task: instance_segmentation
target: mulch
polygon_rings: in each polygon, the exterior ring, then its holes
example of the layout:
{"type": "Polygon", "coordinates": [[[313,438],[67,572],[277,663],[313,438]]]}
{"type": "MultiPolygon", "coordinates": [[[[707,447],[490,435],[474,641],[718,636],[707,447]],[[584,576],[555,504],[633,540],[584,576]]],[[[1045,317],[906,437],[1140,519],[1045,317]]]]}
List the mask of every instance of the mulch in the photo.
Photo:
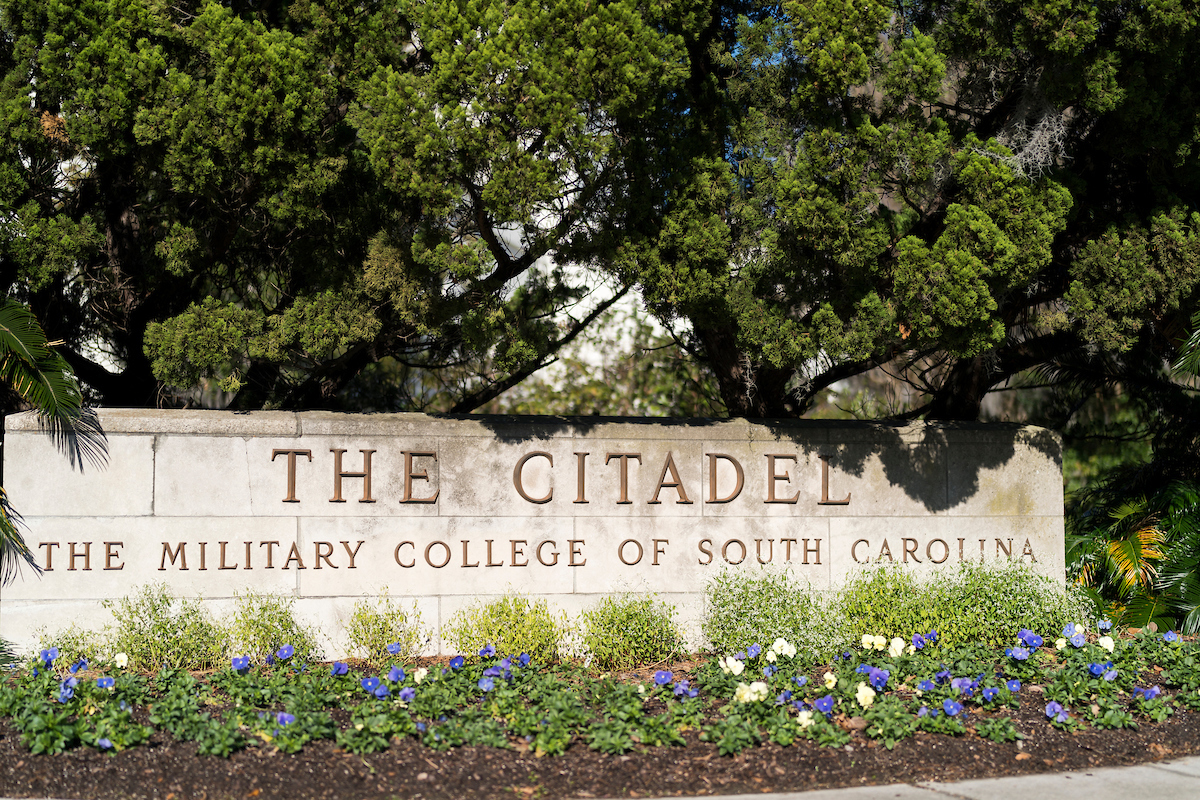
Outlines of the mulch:
{"type": "Polygon", "coordinates": [[[21,797],[176,800],[234,798],[303,800],[309,798],[528,798],[535,800],[729,794],[804,790],[936,780],[948,781],[1134,764],[1200,754],[1200,714],[1180,710],[1161,724],[1142,720],[1138,730],[1062,732],[1048,725],[1036,694],[1021,692],[1021,709],[1007,713],[1027,739],[1000,745],[969,734],[957,737],[919,733],[889,749],[854,730],[852,742],[843,748],[822,748],[804,739],[787,748],[768,743],[732,757],[721,756],[714,745],[699,741],[695,732],[687,733],[687,746],[643,748],[622,756],[601,755],[578,741],[561,757],[537,757],[524,750],[469,746],[436,753],[411,739],[396,740],[386,752],[362,756],[340,751],[329,740],[308,744],[300,754],[286,755],[265,747],[247,749],[227,759],[197,755],[195,743],[181,743],[158,731],[148,744],[112,756],[82,747],[54,756],[31,756],[8,721],[0,721],[0,796],[21,797]]]}

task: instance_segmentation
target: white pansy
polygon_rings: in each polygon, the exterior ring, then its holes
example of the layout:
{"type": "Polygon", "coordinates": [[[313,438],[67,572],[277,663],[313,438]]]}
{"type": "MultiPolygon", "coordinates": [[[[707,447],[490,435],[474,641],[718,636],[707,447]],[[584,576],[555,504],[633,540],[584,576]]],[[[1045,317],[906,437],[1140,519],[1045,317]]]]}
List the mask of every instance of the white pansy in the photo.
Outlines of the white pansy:
{"type": "Polygon", "coordinates": [[[903,654],[906,644],[905,640],[899,637],[895,637],[890,641],[888,648],[888,653],[890,657],[895,658],[900,656],[903,654]]]}
{"type": "Polygon", "coordinates": [[[119,668],[125,668],[128,664],[128,656],[123,652],[115,654],[114,661],[115,665],[119,668]]]}
{"type": "Polygon", "coordinates": [[[1105,649],[1110,653],[1114,651],[1115,647],[1115,642],[1111,636],[1102,636],[1097,640],[1097,644],[1105,649]]]}
{"type": "Polygon", "coordinates": [[[796,721],[800,729],[804,729],[813,725],[813,712],[805,710],[798,713],[796,721]]]}
{"type": "Polygon", "coordinates": [[[747,685],[746,683],[739,683],[735,690],[735,700],[741,703],[757,702],[765,699],[768,692],[768,685],[764,682],[756,681],[747,685]]]}
{"type": "Polygon", "coordinates": [[[874,636],[868,634],[863,634],[861,644],[864,649],[871,649],[873,645],[874,636]]]}
{"type": "Polygon", "coordinates": [[[825,688],[832,690],[837,684],[837,678],[832,672],[826,672],[823,677],[825,688]]]}
{"type": "Polygon", "coordinates": [[[909,655],[913,655],[916,651],[915,645],[909,644],[904,652],[909,655]]]}
{"type": "Polygon", "coordinates": [[[1066,648],[1067,644],[1067,640],[1064,638],[1058,638],[1055,643],[1056,649],[1061,651],[1066,648]]]}
{"type": "Polygon", "coordinates": [[[718,660],[718,665],[721,670],[723,674],[729,674],[730,670],[725,657],[720,657],[718,660]]]}
{"type": "Polygon", "coordinates": [[[726,660],[726,664],[730,673],[735,676],[740,676],[744,670],[744,663],[736,658],[731,657],[726,660]]]}
{"type": "Polygon", "coordinates": [[[783,638],[777,638],[770,648],[778,654],[790,658],[794,657],[796,653],[796,648],[783,638]]]}
{"type": "Polygon", "coordinates": [[[872,644],[875,650],[882,651],[887,648],[888,644],[887,638],[881,635],[872,636],[872,644]]]}
{"type": "Polygon", "coordinates": [[[766,660],[771,663],[774,663],[777,659],[776,651],[772,649],[767,651],[766,656],[766,660]]]}
{"type": "Polygon", "coordinates": [[[422,667],[417,669],[413,675],[415,685],[416,684],[420,684],[428,674],[428,670],[422,667]]]}
{"type": "Polygon", "coordinates": [[[864,682],[860,682],[856,691],[856,699],[860,706],[865,709],[871,706],[876,696],[876,691],[864,682]]]}

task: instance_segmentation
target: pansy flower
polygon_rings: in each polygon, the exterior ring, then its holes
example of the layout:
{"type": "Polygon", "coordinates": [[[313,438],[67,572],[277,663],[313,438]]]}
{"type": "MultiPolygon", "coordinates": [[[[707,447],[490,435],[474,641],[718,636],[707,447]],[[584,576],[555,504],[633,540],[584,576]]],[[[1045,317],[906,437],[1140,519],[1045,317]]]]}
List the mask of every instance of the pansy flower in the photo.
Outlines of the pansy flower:
{"type": "Polygon", "coordinates": [[[478,688],[485,692],[489,692],[493,690],[495,686],[493,677],[482,677],[477,684],[478,688]]]}
{"type": "Polygon", "coordinates": [[[921,681],[918,685],[918,689],[923,692],[935,691],[936,685],[932,680],[926,679],[921,681]]]}
{"type": "Polygon", "coordinates": [[[673,681],[673,672],[666,670],[659,670],[654,673],[653,680],[659,686],[663,686],[673,681]]]}
{"type": "Polygon", "coordinates": [[[294,653],[294,647],[290,644],[285,644],[276,651],[276,657],[281,660],[286,660],[292,657],[294,653]]]}
{"type": "Polygon", "coordinates": [[[387,678],[389,682],[397,683],[405,680],[406,674],[402,668],[398,666],[393,666],[390,671],[387,678]]]}
{"type": "Polygon", "coordinates": [[[249,669],[250,659],[248,656],[240,656],[231,658],[231,668],[240,674],[244,674],[249,669]]]}
{"type": "Polygon", "coordinates": [[[41,650],[40,657],[44,664],[48,667],[59,657],[59,650],[55,647],[50,648],[41,650]]]}
{"type": "Polygon", "coordinates": [[[452,670],[456,671],[460,669],[464,666],[465,660],[463,656],[459,655],[460,656],[456,656],[450,660],[449,665],[452,670]]]}
{"type": "Polygon", "coordinates": [[[381,684],[380,678],[372,675],[361,680],[360,683],[361,687],[366,691],[370,693],[375,691],[381,684]]]}
{"type": "Polygon", "coordinates": [[[1006,684],[1006,688],[1010,691],[1015,693],[1020,691],[1022,687],[1021,681],[1015,678],[1007,681],[1006,684]]]}
{"type": "Polygon", "coordinates": [[[982,691],[982,695],[985,702],[991,702],[995,699],[999,692],[999,689],[992,687],[985,687],[982,691]]]}
{"type": "Polygon", "coordinates": [[[753,658],[758,656],[761,652],[761,646],[756,643],[749,646],[746,651],[749,658],[753,658]]]}
{"type": "Polygon", "coordinates": [[[279,712],[276,716],[276,723],[282,727],[291,724],[295,721],[295,716],[286,712],[279,712]]]}
{"type": "Polygon", "coordinates": [[[403,687],[398,693],[399,700],[407,703],[415,699],[415,688],[411,687],[403,687]]]}
{"type": "Polygon", "coordinates": [[[1179,641],[1179,636],[1173,631],[1169,631],[1162,637],[1164,641],[1170,643],[1174,643],[1179,641]]]}
{"type": "Polygon", "coordinates": [[[1068,710],[1059,703],[1055,701],[1051,701],[1045,708],[1045,713],[1048,718],[1054,721],[1061,722],[1066,722],[1068,718],[1069,714],[1068,710]]]}
{"type": "Polygon", "coordinates": [[[827,695],[814,701],[814,708],[821,713],[827,715],[832,712],[836,701],[832,695],[827,695]]]}
{"type": "Polygon", "coordinates": [[[531,656],[527,653],[521,653],[518,659],[519,662],[522,667],[528,667],[531,661],[531,656]]]}
{"type": "Polygon", "coordinates": [[[372,692],[375,697],[381,699],[385,698],[390,695],[390,690],[385,684],[380,684],[372,692]]]}
{"type": "Polygon", "coordinates": [[[963,705],[953,699],[947,698],[942,705],[944,713],[948,716],[955,717],[963,710],[963,705]]]}
{"type": "Polygon", "coordinates": [[[340,676],[348,674],[348,664],[339,661],[334,663],[331,668],[331,676],[340,676]]]}
{"type": "Polygon", "coordinates": [[[96,680],[96,684],[98,688],[103,689],[112,690],[115,685],[115,680],[111,677],[101,677],[96,680]]]}
{"type": "Polygon", "coordinates": [[[488,643],[479,651],[478,656],[485,658],[493,657],[496,652],[495,648],[492,644],[488,643]]]}

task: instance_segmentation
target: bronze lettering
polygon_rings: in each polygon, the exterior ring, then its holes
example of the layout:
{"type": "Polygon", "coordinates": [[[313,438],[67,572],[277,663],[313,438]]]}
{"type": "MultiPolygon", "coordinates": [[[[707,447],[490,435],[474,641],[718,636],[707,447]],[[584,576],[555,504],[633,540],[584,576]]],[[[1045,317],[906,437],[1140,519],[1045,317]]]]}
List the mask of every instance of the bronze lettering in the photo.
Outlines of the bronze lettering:
{"type": "Polygon", "coordinates": [[[432,497],[414,497],[412,493],[412,480],[430,480],[427,470],[415,471],[413,463],[414,458],[431,457],[436,463],[437,457],[435,452],[404,451],[405,467],[404,493],[401,503],[436,503],[441,491],[439,487],[432,497]]]}
{"type": "Polygon", "coordinates": [[[691,504],[683,485],[673,458],[672,452],[668,451],[653,498],[647,503],[652,504],[660,504],[659,496],[663,488],[674,488],[677,492],[676,504],[691,504]],[[666,476],[669,471],[672,481],[666,482],[666,476]]]}
{"type": "Polygon", "coordinates": [[[921,563],[917,555],[917,551],[919,544],[915,538],[908,538],[906,537],[902,539],[902,549],[903,551],[902,562],[907,564],[910,554],[916,563],[921,563]]]}
{"type": "Polygon", "coordinates": [[[220,564],[218,570],[235,569],[239,566],[236,563],[230,566],[226,566],[226,547],[229,542],[222,541],[218,543],[219,547],[220,564]]]}
{"type": "Polygon", "coordinates": [[[636,459],[640,466],[641,460],[641,456],[637,453],[607,453],[605,464],[606,466],[615,458],[619,460],[620,499],[616,502],[619,504],[630,504],[631,502],[628,497],[628,462],[630,458],[636,459]]]}
{"type": "Polygon", "coordinates": [[[168,555],[173,566],[178,558],[180,562],[180,570],[187,570],[185,543],[179,541],[173,553],[170,548],[169,543],[163,542],[163,548],[162,557],[160,563],[159,571],[165,571],[168,555]]]}
{"type": "Polygon", "coordinates": [[[869,563],[869,561],[862,561],[857,558],[856,551],[857,547],[861,544],[865,544],[869,546],[869,541],[866,539],[859,539],[854,542],[851,548],[852,559],[857,563],[869,563]]]}
{"type": "Polygon", "coordinates": [[[334,454],[334,495],[329,502],[334,503],[341,503],[345,501],[342,496],[342,478],[360,478],[364,479],[363,492],[363,498],[358,502],[365,503],[374,503],[375,501],[371,496],[371,457],[375,450],[359,449],[363,456],[363,470],[359,472],[342,471],[342,456],[347,450],[338,448],[330,448],[330,452],[334,454]]]}
{"type": "Polygon", "coordinates": [[[659,565],[659,555],[665,555],[665,549],[659,547],[660,543],[664,545],[670,544],[668,539],[651,539],[654,551],[653,556],[652,565],[659,565]]]}
{"type": "Polygon", "coordinates": [[[245,550],[245,570],[252,570],[251,561],[252,543],[251,541],[244,542],[245,550]]]}
{"type": "Polygon", "coordinates": [[[286,449],[273,449],[271,459],[272,463],[279,454],[287,454],[287,494],[283,501],[287,503],[296,503],[300,502],[296,497],[295,493],[296,485],[296,457],[299,455],[307,456],[309,462],[313,461],[311,450],[305,449],[296,449],[292,450],[286,449]]]}
{"type": "Polygon", "coordinates": [[[998,538],[995,539],[996,545],[996,557],[999,558],[1002,550],[1007,558],[1011,560],[1012,555],[1012,539],[1010,538],[1006,541],[1009,543],[1005,546],[1002,539],[998,538]]]}
{"type": "Polygon", "coordinates": [[[535,551],[537,559],[543,566],[552,566],[556,565],[559,557],[559,554],[556,548],[556,544],[553,540],[546,540],[539,543],[535,551]],[[552,562],[547,563],[542,556],[542,548],[547,545],[555,546],[555,550],[551,554],[553,558],[552,562]]]}
{"type": "Polygon", "coordinates": [[[474,563],[468,563],[468,554],[469,540],[460,540],[462,545],[462,567],[466,568],[471,567],[479,567],[481,563],[477,561],[474,563]]]}
{"type": "Polygon", "coordinates": [[[821,500],[817,502],[820,505],[849,505],[852,493],[848,493],[843,500],[831,500],[829,497],[829,462],[830,456],[820,454],[819,458],[821,462],[822,490],[821,500]]]}
{"type": "Polygon", "coordinates": [[[768,463],[767,472],[767,492],[766,503],[781,503],[794,504],[798,502],[799,490],[790,498],[777,498],[775,494],[776,488],[775,483],[780,480],[790,482],[790,475],[786,470],[782,475],[776,474],[775,463],[776,459],[790,460],[794,462],[798,459],[795,455],[779,454],[765,454],[768,463]]]}
{"type": "Polygon", "coordinates": [[[62,546],[57,542],[43,542],[38,544],[38,548],[45,547],[46,549],[46,563],[44,569],[46,571],[53,571],[52,562],[52,552],[53,548],[62,546]]]}
{"type": "Polygon", "coordinates": [[[510,561],[512,566],[521,567],[528,566],[529,562],[527,558],[519,564],[517,559],[524,556],[523,547],[527,544],[527,540],[510,540],[511,548],[511,557],[510,561]]]}
{"type": "Polygon", "coordinates": [[[743,562],[747,554],[747,550],[743,542],[737,539],[732,539],[726,541],[722,547],[721,552],[722,557],[727,563],[734,564],[739,564],[743,562]],[[736,543],[741,550],[741,557],[736,561],[732,561],[728,556],[728,550],[730,545],[736,543]]]}
{"type": "Polygon", "coordinates": [[[806,538],[802,540],[803,560],[802,564],[809,564],[808,556],[812,552],[816,557],[814,564],[821,565],[820,550],[821,539],[814,539],[815,543],[815,547],[810,549],[808,545],[809,540],[806,538]]]}
{"type": "Polygon", "coordinates": [[[586,558],[579,562],[574,561],[576,556],[582,556],[582,551],[576,548],[576,545],[584,545],[586,540],[568,540],[568,546],[569,554],[568,566],[582,566],[586,565],[586,558]]]}
{"type": "Polygon", "coordinates": [[[68,542],[69,552],[68,571],[76,571],[76,559],[81,558],[84,560],[84,567],[83,571],[90,571],[90,542],[83,542],[83,553],[76,553],[76,542],[68,542]]]}
{"type": "Polygon", "coordinates": [[[200,558],[200,563],[199,570],[206,571],[206,542],[199,542],[200,558]]]}
{"type": "Polygon", "coordinates": [[[585,459],[591,453],[585,452],[575,452],[577,459],[577,498],[573,501],[574,503],[585,504],[589,502],[585,496],[585,459]]]}
{"type": "Polygon", "coordinates": [[[274,568],[273,563],[273,547],[281,545],[279,541],[265,541],[259,543],[260,548],[265,546],[267,549],[267,563],[265,568],[274,568]]]}
{"type": "Polygon", "coordinates": [[[438,568],[446,567],[451,557],[451,551],[449,545],[444,542],[438,541],[433,541],[425,548],[424,555],[426,561],[431,567],[438,568]],[[430,557],[431,550],[435,545],[439,545],[443,547],[445,551],[445,558],[438,564],[434,564],[430,557]]]}
{"type": "Polygon", "coordinates": [[[982,562],[985,558],[985,545],[986,539],[979,539],[980,559],[982,562]]]}
{"type": "Polygon", "coordinates": [[[791,545],[797,543],[798,540],[794,538],[784,538],[780,540],[785,546],[785,562],[791,562],[791,545]]]}
{"type": "Polygon", "coordinates": [[[493,563],[492,558],[492,545],[494,540],[490,539],[485,540],[486,548],[486,567],[498,567],[504,565],[503,561],[493,563]]]}
{"type": "Polygon", "coordinates": [[[405,568],[411,568],[415,566],[415,555],[411,562],[407,564],[400,561],[400,548],[407,545],[415,548],[415,543],[411,541],[403,541],[397,545],[394,551],[394,559],[399,566],[405,568]]]}
{"type": "Polygon", "coordinates": [[[881,548],[879,556],[877,560],[881,561],[886,554],[887,560],[894,562],[894,559],[892,555],[888,541],[885,539],[881,548]]]}
{"type": "Polygon", "coordinates": [[[712,504],[728,503],[737,498],[744,487],[744,475],[742,467],[738,461],[730,455],[718,453],[707,453],[709,464],[709,495],[706,502],[712,504]],[[731,494],[723,498],[717,498],[717,459],[723,459],[729,461],[734,466],[736,477],[736,484],[731,494]]]}
{"type": "Polygon", "coordinates": [[[773,562],[773,539],[768,539],[769,547],[768,559],[765,562],[761,557],[761,542],[764,540],[755,538],[756,546],[756,558],[759,564],[767,564],[773,562]]]}
{"type": "Polygon", "coordinates": [[[711,548],[712,544],[712,539],[702,539],[699,543],[698,548],[703,555],[707,555],[708,559],[709,560],[705,561],[698,559],[698,564],[703,565],[707,565],[712,563],[714,556],[714,554],[711,548]]]}
{"type": "Polygon", "coordinates": [[[1021,558],[1027,555],[1031,558],[1031,563],[1036,563],[1037,561],[1032,548],[1030,540],[1027,537],[1021,554],[1021,558]]]}
{"type": "Polygon", "coordinates": [[[939,538],[935,538],[927,543],[926,552],[927,557],[932,563],[939,564],[944,563],[948,558],[950,554],[950,548],[947,542],[939,538]],[[934,543],[940,543],[944,549],[944,553],[940,560],[932,556],[932,547],[934,543]]]}
{"type": "Polygon", "coordinates": [[[618,556],[622,563],[628,566],[632,566],[638,564],[643,556],[643,549],[640,543],[635,539],[628,539],[621,542],[618,548],[618,556]],[[627,544],[634,544],[637,549],[637,557],[632,561],[627,560],[624,555],[624,550],[627,544]]]}
{"type": "Polygon", "coordinates": [[[355,569],[355,560],[357,553],[365,542],[361,540],[357,542],[357,544],[353,551],[351,551],[348,541],[341,541],[341,543],[348,554],[350,563],[349,564],[348,569],[355,569]]]}
{"type": "Polygon", "coordinates": [[[290,568],[290,564],[294,561],[298,563],[297,569],[304,569],[308,568],[304,564],[297,544],[293,541],[284,565],[282,569],[286,570],[290,568]]]}
{"type": "Polygon", "coordinates": [[[958,544],[959,560],[961,563],[964,559],[964,546],[965,538],[957,538],[958,544]]]}
{"type": "Polygon", "coordinates": [[[535,451],[526,454],[518,461],[514,468],[512,477],[514,485],[519,495],[529,503],[542,504],[550,502],[553,497],[553,486],[551,485],[544,497],[538,498],[529,497],[523,486],[522,473],[524,465],[533,457],[545,457],[553,468],[553,457],[550,453],[542,451],[535,451]]]}
{"type": "Polygon", "coordinates": [[[104,542],[105,550],[105,570],[123,570],[124,564],[122,563],[112,567],[112,560],[121,558],[119,552],[114,551],[114,547],[119,548],[123,546],[123,542],[119,541],[109,542],[104,542]]]}
{"type": "Polygon", "coordinates": [[[315,561],[314,568],[319,569],[323,568],[321,562],[324,561],[327,566],[331,568],[337,569],[338,567],[332,564],[330,558],[334,552],[334,548],[332,542],[326,542],[319,541],[314,542],[315,554],[315,561]],[[321,551],[323,547],[328,549],[324,552],[321,551]]]}

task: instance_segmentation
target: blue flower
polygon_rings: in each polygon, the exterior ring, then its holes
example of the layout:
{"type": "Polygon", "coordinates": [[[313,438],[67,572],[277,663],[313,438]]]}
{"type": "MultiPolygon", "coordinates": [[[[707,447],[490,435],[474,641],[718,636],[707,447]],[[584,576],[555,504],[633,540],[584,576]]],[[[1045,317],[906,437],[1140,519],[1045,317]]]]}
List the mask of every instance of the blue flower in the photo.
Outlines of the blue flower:
{"type": "Polygon", "coordinates": [[[1101,631],[1109,631],[1113,627],[1113,623],[1107,619],[1101,619],[1097,624],[1098,629],[1101,631]]]}
{"type": "Polygon", "coordinates": [[[1165,642],[1172,643],[1179,641],[1179,636],[1173,631],[1169,631],[1162,637],[1165,642]]]}
{"type": "Polygon", "coordinates": [[[793,693],[789,690],[785,690],[777,696],[776,705],[784,705],[790,702],[793,693]]]}
{"type": "Polygon", "coordinates": [[[1062,637],[1069,638],[1075,635],[1075,623],[1068,623],[1064,628],[1062,632],[1062,637]]]}
{"type": "Polygon", "coordinates": [[[403,687],[398,693],[398,698],[404,702],[411,702],[415,697],[415,688],[411,687],[403,687]]]}
{"type": "Polygon", "coordinates": [[[935,679],[938,684],[943,684],[951,680],[953,674],[948,670],[943,670],[935,674],[935,679]]]}
{"type": "Polygon", "coordinates": [[[381,699],[388,697],[390,694],[390,690],[385,684],[381,684],[375,688],[372,693],[376,698],[381,699]]]}
{"type": "Polygon", "coordinates": [[[249,669],[250,659],[248,656],[241,656],[239,657],[233,657],[231,661],[231,666],[233,670],[243,675],[249,669]]]}
{"type": "Polygon", "coordinates": [[[86,671],[88,667],[88,663],[86,658],[81,658],[69,668],[69,673],[74,674],[82,670],[86,671]]]}
{"type": "Polygon", "coordinates": [[[654,673],[653,680],[659,686],[663,686],[673,681],[673,672],[666,670],[659,670],[654,673]]]}
{"type": "Polygon", "coordinates": [[[918,685],[918,689],[923,692],[927,692],[932,691],[936,688],[936,684],[932,680],[926,679],[921,681],[918,685]]]}
{"type": "Polygon", "coordinates": [[[109,739],[105,738],[101,738],[96,741],[96,745],[99,749],[104,750],[108,750],[113,748],[113,744],[109,739]]]}
{"type": "Polygon", "coordinates": [[[1043,637],[1026,628],[1018,632],[1018,637],[1027,647],[1035,649],[1043,646],[1043,637]]]}
{"type": "Polygon", "coordinates": [[[957,716],[963,709],[963,705],[949,698],[943,701],[943,710],[947,716],[957,716]]]}
{"type": "Polygon", "coordinates": [[[417,730],[422,733],[426,731],[426,724],[422,722],[418,722],[416,725],[417,730]]]}
{"type": "Polygon", "coordinates": [[[289,644],[285,644],[276,651],[276,657],[281,660],[286,660],[292,657],[294,653],[294,647],[289,644]]]}
{"type": "Polygon", "coordinates": [[[977,683],[969,677],[953,678],[951,684],[951,688],[966,692],[971,692],[977,683]]]}
{"type": "Polygon", "coordinates": [[[365,691],[369,692],[374,692],[375,689],[380,686],[381,682],[379,678],[375,676],[370,676],[361,680],[360,684],[365,691]]]}
{"type": "Polygon", "coordinates": [[[386,646],[387,652],[392,655],[396,655],[400,653],[402,646],[400,643],[396,642],[397,643],[391,643],[386,646]]]}
{"type": "Polygon", "coordinates": [[[112,689],[115,685],[115,680],[111,677],[101,677],[96,680],[97,687],[103,689],[112,689]]]}
{"type": "Polygon", "coordinates": [[[809,680],[807,676],[800,676],[798,677],[793,677],[792,680],[796,685],[796,686],[801,688],[807,684],[809,680]]]}
{"type": "Polygon", "coordinates": [[[456,671],[460,669],[464,666],[464,657],[460,655],[455,657],[450,660],[449,665],[451,669],[456,671]]]}
{"type": "Polygon", "coordinates": [[[1147,701],[1152,700],[1158,696],[1161,692],[1161,687],[1155,685],[1147,689],[1143,689],[1140,687],[1135,688],[1133,692],[1135,696],[1141,697],[1147,701]]]}
{"type": "Polygon", "coordinates": [[[331,676],[340,676],[348,674],[348,664],[341,662],[335,662],[331,668],[331,676]]]}
{"type": "Polygon", "coordinates": [[[494,656],[496,652],[495,648],[491,643],[487,644],[479,651],[478,655],[485,658],[494,656]]]}
{"type": "Polygon", "coordinates": [[[855,671],[858,674],[866,674],[872,669],[871,665],[866,663],[862,663],[858,665],[855,671]]]}
{"type": "Polygon", "coordinates": [[[491,692],[494,688],[494,681],[492,677],[482,677],[477,684],[478,688],[485,692],[491,692]]]}
{"type": "Polygon", "coordinates": [[[1104,673],[1106,669],[1105,665],[1097,663],[1090,663],[1088,666],[1089,672],[1094,676],[1098,677],[1104,673]]]}
{"type": "Polygon", "coordinates": [[[405,680],[406,674],[402,668],[397,666],[393,666],[389,673],[387,678],[389,682],[397,683],[405,680]]]}
{"type": "Polygon", "coordinates": [[[915,650],[920,650],[924,648],[926,642],[924,637],[920,634],[913,634],[911,641],[913,646],[915,650]]]}
{"type": "Polygon", "coordinates": [[[1011,648],[1005,650],[1006,654],[1019,661],[1023,661],[1028,659],[1030,655],[1030,650],[1024,647],[1018,646],[1011,648]]]}
{"type": "Polygon", "coordinates": [[[1115,680],[1118,675],[1118,671],[1114,668],[1115,669],[1110,669],[1103,674],[1103,680],[1110,682],[1115,680]]]}
{"type": "Polygon", "coordinates": [[[938,635],[936,630],[932,630],[924,636],[928,643],[935,644],[938,640],[938,635]]]}
{"type": "Polygon", "coordinates": [[[753,658],[758,656],[761,651],[761,646],[756,643],[749,646],[746,651],[749,658],[753,658]]]}
{"type": "Polygon", "coordinates": [[[507,656],[501,660],[498,665],[499,666],[506,671],[510,669],[512,665],[512,656],[507,656]]]}
{"type": "Polygon", "coordinates": [[[1006,684],[1006,688],[1010,691],[1015,693],[1020,691],[1022,687],[1021,681],[1015,678],[1007,681],[1006,684]]]}
{"type": "Polygon", "coordinates": [[[497,666],[493,666],[484,670],[482,674],[484,677],[493,678],[500,677],[504,672],[497,666]]]}
{"type": "Polygon", "coordinates": [[[773,676],[778,670],[773,666],[769,665],[763,668],[762,673],[764,677],[769,678],[773,676]]]}
{"type": "Polygon", "coordinates": [[[1077,633],[1070,637],[1070,642],[1074,647],[1079,648],[1083,646],[1086,642],[1086,637],[1084,633],[1077,633]]]}
{"type": "Polygon", "coordinates": [[[817,711],[823,714],[830,714],[834,708],[835,700],[832,695],[827,695],[814,701],[814,706],[817,711]]]}
{"type": "Polygon", "coordinates": [[[995,699],[999,692],[998,688],[992,687],[985,687],[982,691],[982,695],[985,701],[990,703],[995,699]]]}
{"type": "Polygon", "coordinates": [[[678,682],[674,685],[673,692],[675,696],[686,696],[690,698],[698,697],[698,690],[690,687],[690,683],[686,679],[678,682]]]}
{"type": "Polygon", "coordinates": [[[734,655],[734,658],[738,660],[743,662],[747,660],[747,656],[745,652],[739,652],[734,655]]]}
{"type": "Polygon", "coordinates": [[[274,654],[268,654],[265,659],[265,663],[269,666],[274,664],[276,660],[274,654]]]}
{"type": "Polygon", "coordinates": [[[277,724],[281,726],[287,726],[295,721],[295,716],[285,712],[279,712],[276,716],[277,724]]]}
{"type": "Polygon", "coordinates": [[[891,673],[887,670],[875,668],[871,668],[868,672],[868,680],[872,687],[878,691],[882,691],[885,688],[891,673]]]}
{"type": "Polygon", "coordinates": [[[1055,701],[1052,701],[1046,705],[1045,711],[1047,718],[1051,719],[1058,722],[1063,722],[1067,721],[1069,714],[1068,710],[1064,708],[1061,704],[1055,701]]]}
{"type": "Polygon", "coordinates": [[[521,653],[518,660],[522,667],[528,667],[531,661],[531,656],[527,653],[521,653]]]}
{"type": "Polygon", "coordinates": [[[55,646],[50,648],[41,650],[40,655],[41,659],[48,668],[51,665],[53,661],[57,659],[59,655],[59,650],[55,646]]]}
{"type": "Polygon", "coordinates": [[[917,718],[923,718],[929,714],[929,708],[923,704],[917,712],[917,718]]]}

